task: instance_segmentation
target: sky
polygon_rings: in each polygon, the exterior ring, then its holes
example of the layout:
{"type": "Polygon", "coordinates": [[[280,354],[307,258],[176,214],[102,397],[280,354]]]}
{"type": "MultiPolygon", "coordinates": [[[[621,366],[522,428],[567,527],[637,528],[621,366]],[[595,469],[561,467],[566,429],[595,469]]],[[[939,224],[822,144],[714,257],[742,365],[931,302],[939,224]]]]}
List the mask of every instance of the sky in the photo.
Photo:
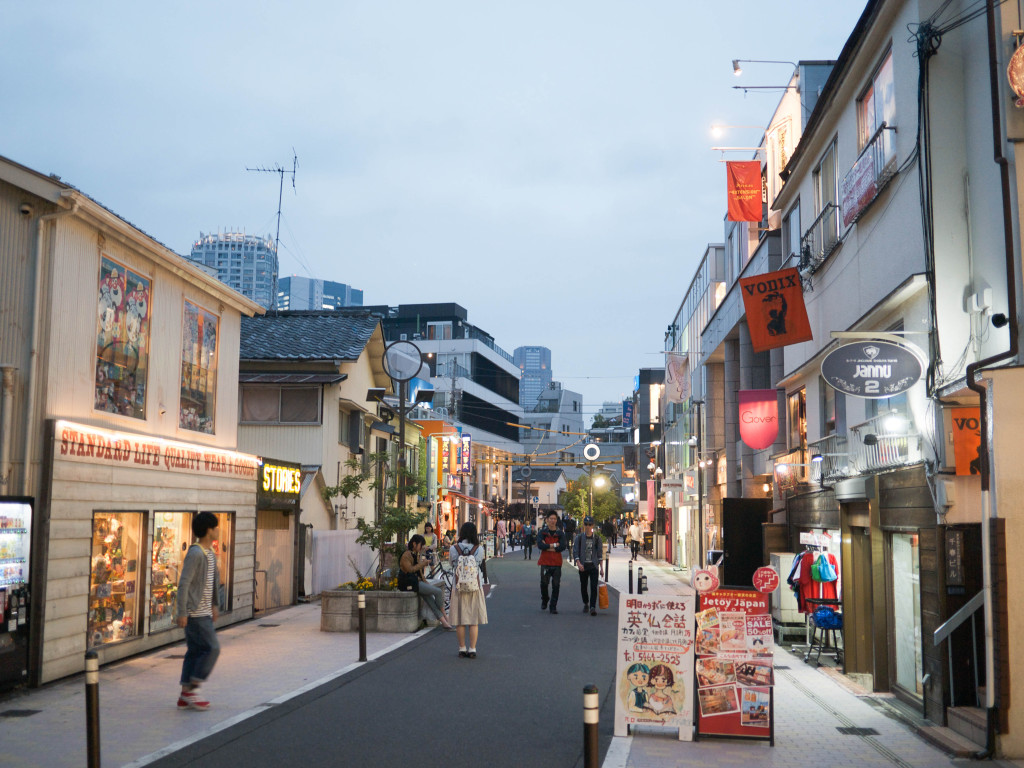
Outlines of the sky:
{"type": "Polygon", "coordinates": [[[708,243],[723,241],[725,172],[713,145],[756,146],[781,93],[735,90],[733,85],[784,85],[792,70],[785,64],[745,64],[741,78],[732,75],[733,58],[790,61],[836,59],[865,5],[859,0],[737,0],[697,3],[686,0],[459,2],[421,0],[143,3],[126,1],[20,3],[0,2],[0,155],[73,185],[176,252],[187,256],[199,234],[230,230],[274,237],[280,176],[246,169],[286,167],[280,234],[280,273],[331,279],[364,290],[365,304],[455,302],[508,353],[525,344],[550,347],[554,378],[583,396],[585,414],[595,413],[603,401],[628,397],[639,368],[663,366],[663,339],[708,243]],[[735,125],[720,139],[711,138],[711,124],[735,125]],[[299,164],[292,189],[293,151],[299,164]]]}

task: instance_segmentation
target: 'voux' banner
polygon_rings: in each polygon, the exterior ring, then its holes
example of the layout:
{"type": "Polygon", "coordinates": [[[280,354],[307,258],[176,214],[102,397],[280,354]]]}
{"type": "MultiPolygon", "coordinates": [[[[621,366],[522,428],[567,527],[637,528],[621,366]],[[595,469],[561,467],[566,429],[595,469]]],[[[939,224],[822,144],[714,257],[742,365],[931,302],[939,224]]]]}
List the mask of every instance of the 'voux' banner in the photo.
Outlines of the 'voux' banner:
{"type": "Polygon", "coordinates": [[[744,302],[745,311],[753,349],[758,353],[792,344],[812,340],[812,335],[803,297],[803,291],[797,269],[791,268],[776,272],[743,278],[739,281],[744,302]]]}

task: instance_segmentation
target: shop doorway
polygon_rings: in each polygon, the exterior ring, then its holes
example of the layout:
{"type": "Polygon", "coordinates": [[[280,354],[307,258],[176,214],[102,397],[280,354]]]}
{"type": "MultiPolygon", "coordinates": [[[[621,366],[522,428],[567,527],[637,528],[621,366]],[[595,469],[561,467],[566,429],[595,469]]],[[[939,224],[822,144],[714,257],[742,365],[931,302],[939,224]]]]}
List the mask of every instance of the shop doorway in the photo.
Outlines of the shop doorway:
{"type": "Polygon", "coordinates": [[[771,499],[725,498],[723,502],[722,529],[723,567],[721,581],[722,585],[747,589],[751,587],[755,570],[767,564],[764,551],[763,524],[771,522],[771,499]]]}
{"type": "Polygon", "coordinates": [[[890,668],[894,670],[893,691],[902,698],[918,705],[922,703],[923,691],[922,674],[923,666],[922,653],[919,537],[916,533],[891,533],[890,537],[891,633],[889,646],[890,658],[890,668]]]}
{"type": "Polygon", "coordinates": [[[871,540],[868,527],[850,526],[848,551],[844,548],[843,555],[847,565],[844,571],[845,582],[843,586],[844,618],[845,670],[847,674],[873,675],[874,669],[873,659],[872,572],[871,540]]]}
{"type": "Polygon", "coordinates": [[[255,589],[255,611],[265,611],[293,604],[294,574],[294,516],[279,510],[257,510],[255,589]]]}

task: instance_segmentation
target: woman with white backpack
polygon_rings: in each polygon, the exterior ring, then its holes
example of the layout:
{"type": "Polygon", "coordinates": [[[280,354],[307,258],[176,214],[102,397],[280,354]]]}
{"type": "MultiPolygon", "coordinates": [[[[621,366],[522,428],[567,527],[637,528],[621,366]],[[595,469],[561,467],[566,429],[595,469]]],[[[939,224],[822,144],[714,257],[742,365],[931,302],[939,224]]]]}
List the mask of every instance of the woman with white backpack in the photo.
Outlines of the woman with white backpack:
{"type": "Polygon", "coordinates": [[[484,551],[479,542],[477,528],[472,522],[466,522],[460,528],[457,543],[450,548],[450,561],[455,577],[452,589],[449,619],[456,629],[459,646],[459,657],[475,659],[479,625],[487,623],[487,611],[480,566],[484,558],[484,551]]]}

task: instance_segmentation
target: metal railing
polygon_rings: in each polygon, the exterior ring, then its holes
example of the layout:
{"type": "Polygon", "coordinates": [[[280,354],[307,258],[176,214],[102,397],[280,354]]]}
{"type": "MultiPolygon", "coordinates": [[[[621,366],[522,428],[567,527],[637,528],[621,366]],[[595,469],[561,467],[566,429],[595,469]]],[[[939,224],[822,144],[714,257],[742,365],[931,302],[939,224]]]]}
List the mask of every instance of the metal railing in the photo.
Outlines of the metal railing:
{"type": "Polygon", "coordinates": [[[878,416],[850,428],[851,439],[849,443],[850,462],[851,468],[859,472],[868,472],[900,467],[918,463],[923,459],[921,447],[922,439],[920,434],[912,430],[912,421],[896,410],[878,416]]]}
{"type": "Polygon", "coordinates": [[[808,443],[808,453],[810,457],[811,469],[811,476],[814,481],[819,483],[834,481],[851,476],[850,459],[847,450],[847,436],[838,434],[833,434],[821,439],[808,443]]]}
{"type": "MultiPolygon", "coordinates": [[[[972,646],[973,657],[971,666],[973,671],[974,681],[974,706],[980,707],[980,689],[978,671],[980,661],[978,651],[977,632],[974,617],[976,613],[984,607],[984,592],[979,592],[937,629],[933,632],[933,646],[937,647],[967,620],[971,618],[972,646]]],[[[957,700],[955,695],[954,668],[952,647],[947,647],[947,655],[949,664],[950,702],[954,707],[957,700]]]]}
{"type": "Polygon", "coordinates": [[[799,266],[800,271],[809,274],[815,273],[840,243],[839,232],[839,208],[835,203],[830,201],[825,206],[803,235],[801,239],[801,250],[799,266]]]}

